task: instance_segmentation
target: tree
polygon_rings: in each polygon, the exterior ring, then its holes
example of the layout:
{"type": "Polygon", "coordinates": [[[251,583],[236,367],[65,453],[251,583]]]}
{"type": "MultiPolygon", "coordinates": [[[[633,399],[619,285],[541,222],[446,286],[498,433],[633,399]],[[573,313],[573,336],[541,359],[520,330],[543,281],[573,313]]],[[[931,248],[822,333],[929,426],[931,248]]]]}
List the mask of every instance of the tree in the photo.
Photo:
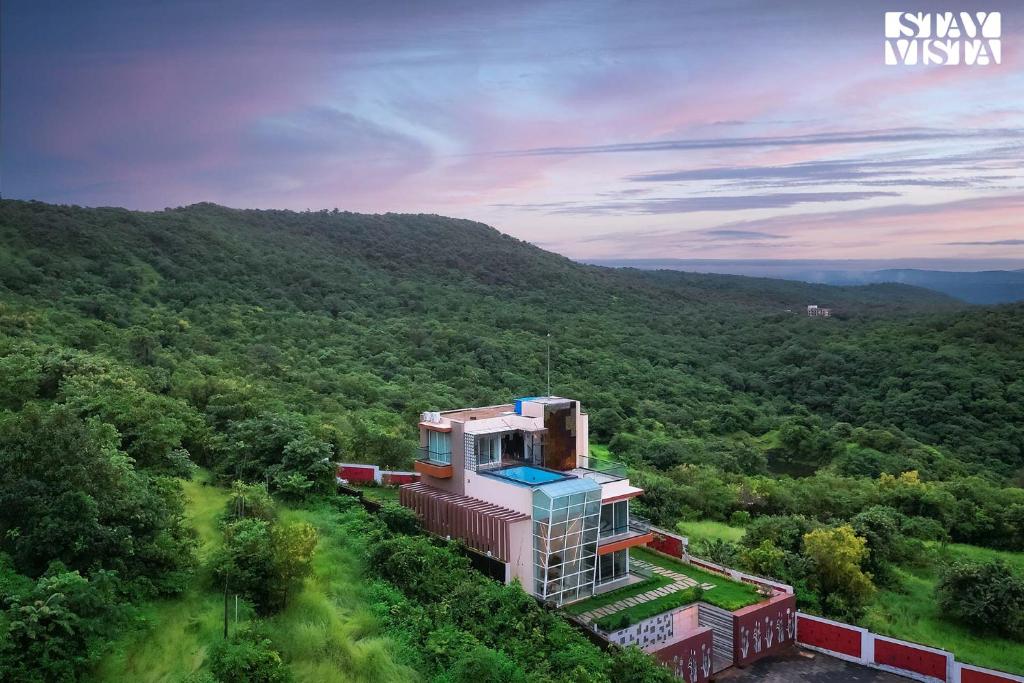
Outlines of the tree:
{"type": "Polygon", "coordinates": [[[1014,573],[1002,559],[984,563],[968,562],[956,562],[944,571],[936,588],[936,596],[943,614],[949,618],[960,621],[972,627],[984,630],[993,630],[1024,641],[1024,577],[1014,573]]]}
{"type": "Polygon", "coordinates": [[[241,592],[252,602],[260,614],[268,614],[278,611],[286,605],[290,592],[296,583],[311,572],[313,555],[318,539],[316,529],[307,523],[299,522],[288,524],[273,523],[262,519],[246,518],[228,524],[225,528],[224,546],[213,562],[220,581],[226,581],[229,591],[241,592]]]}
{"type": "Polygon", "coordinates": [[[742,556],[743,566],[753,573],[777,579],[782,580],[786,573],[786,551],[777,548],[771,540],[765,539],[758,547],[744,551],[742,556]]]}
{"type": "Polygon", "coordinates": [[[862,571],[861,564],[869,554],[865,538],[857,537],[849,524],[837,527],[816,529],[803,536],[805,554],[813,563],[812,581],[831,612],[839,616],[859,614],[875,589],[870,577],[862,571]]]}
{"type": "Polygon", "coordinates": [[[906,517],[893,508],[884,506],[874,506],[851,518],[851,526],[857,535],[865,539],[868,552],[863,562],[864,569],[878,582],[889,582],[892,564],[902,560],[907,556],[909,546],[901,531],[902,525],[906,517]]]}
{"type": "Polygon", "coordinates": [[[178,482],[136,470],[127,455],[119,450],[119,438],[114,428],[95,419],[83,420],[61,405],[46,410],[34,404],[17,414],[0,416],[0,518],[0,549],[10,554],[16,568],[28,576],[39,577],[54,559],[85,573],[99,567],[118,571],[122,579],[136,581],[136,588],[151,592],[175,592],[181,590],[185,579],[194,565],[195,536],[184,517],[184,499],[178,482]]]}
{"type": "Polygon", "coordinates": [[[700,539],[695,545],[695,554],[723,566],[733,566],[738,556],[738,549],[736,544],[719,538],[700,539]]]}
{"type": "Polygon", "coordinates": [[[77,679],[77,673],[95,661],[100,653],[100,645],[111,635],[122,615],[120,604],[115,594],[116,579],[113,574],[100,571],[91,580],[56,563],[47,574],[38,580],[26,595],[8,597],[9,603],[0,620],[0,680],[35,682],[77,679]]]}

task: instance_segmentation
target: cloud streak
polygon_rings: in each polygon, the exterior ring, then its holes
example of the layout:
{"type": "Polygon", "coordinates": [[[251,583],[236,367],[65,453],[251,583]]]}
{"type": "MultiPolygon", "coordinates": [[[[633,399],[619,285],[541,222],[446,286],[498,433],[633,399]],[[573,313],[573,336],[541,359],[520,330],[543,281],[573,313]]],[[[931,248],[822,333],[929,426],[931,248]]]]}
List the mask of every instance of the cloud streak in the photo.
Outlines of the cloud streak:
{"type": "Polygon", "coordinates": [[[778,135],[751,137],[672,139],[592,145],[548,147],[494,152],[500,156],[563,156],[649,152],[807,146],[880,144],[915,142],[941,142],[975,140],[1019,140],[1024,134],[1024,129],[1011,128],[967,130],[920,128],[867,130],[782,136],[778,135]]]}
{"type": "Polygon", "coordinates": [[[768,194],[678,197],[655,197],[642,199],[591,203],[563,202],[532,204],[516,204],[503,206],[546,212],[552,214],[602,215],[636,215],[681,214],[703,212],[725,212],[756,209],[773,209],[786,208],[808,203],[824,203],[858,201],[883,197],[898,197],[899,193],[887,191],[851,191],[847,192],[808,192],[804,193],[784,192],[768,194]]]}

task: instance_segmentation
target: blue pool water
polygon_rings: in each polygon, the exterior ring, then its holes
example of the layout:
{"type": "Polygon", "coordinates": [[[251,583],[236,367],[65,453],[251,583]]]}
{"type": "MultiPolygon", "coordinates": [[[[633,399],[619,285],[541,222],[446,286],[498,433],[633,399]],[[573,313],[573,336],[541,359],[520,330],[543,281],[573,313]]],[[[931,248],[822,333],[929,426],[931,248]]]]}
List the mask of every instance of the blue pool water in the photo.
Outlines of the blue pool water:
{"type": "Polygon", "coordinates": [[[531,485],[536,485],[549,483],[562,480],[567,478],[567,475],[530,466],[515,466],[491,472],[492,474],[526,484],[531,485]]]}

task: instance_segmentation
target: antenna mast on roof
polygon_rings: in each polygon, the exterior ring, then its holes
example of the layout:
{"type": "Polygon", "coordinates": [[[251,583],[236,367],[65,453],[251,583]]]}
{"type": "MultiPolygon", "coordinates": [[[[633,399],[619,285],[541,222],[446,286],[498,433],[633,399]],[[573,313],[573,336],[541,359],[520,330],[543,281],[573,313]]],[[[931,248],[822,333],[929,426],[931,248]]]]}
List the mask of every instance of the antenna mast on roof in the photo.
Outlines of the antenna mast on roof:
{"type": "Polygon", "coordinates": [[[551,342],[551,337],[550,332],[547,335],[547,396],[551,396],[551,362],[550,358],[551,342]]]}

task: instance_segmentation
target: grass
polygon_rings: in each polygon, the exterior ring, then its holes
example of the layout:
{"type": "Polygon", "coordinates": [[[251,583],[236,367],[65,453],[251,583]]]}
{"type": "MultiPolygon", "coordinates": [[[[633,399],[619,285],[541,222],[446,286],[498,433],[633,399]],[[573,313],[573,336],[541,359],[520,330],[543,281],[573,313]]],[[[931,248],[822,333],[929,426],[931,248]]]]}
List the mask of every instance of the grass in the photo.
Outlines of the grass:
{"type": "Polygon", "coordinates": [[[695,567],[649,551],[641,548],[630,548],[631,558],[643,560],[655,565],[684,574],[701,584],[707,583],[715,587],[705,592],[702,601],[732,611],[758,602],[763,599],[754,587],[748,584],[740,583],[719,575],[708,572],[695,567]]]}
{"type": "Polygon", "coordinates": [[[398,503],[399,493],[398,487],[386,486],[356,486],[364,495],[368,499],[377,502],[383,503],[387,502],[398,503]]]}
{"type": "MultiPolygon", "coordinates": [[[[210,646],[222,637],[223,619],[223,596],[210,589],[208,576],[201,572],[188,590],[176,599],[155,601],[142,606],[140,610],[143,627],[122,635],[94,670],[92,679],[98,681],[137,681],[141,683],[158,683],[180,680],[202,667],[210,646]]],[[[188,502],[187,512],[191,523],[198,533],[200,545],[198,552],[201,561],[207,559],[220,543],[219,518],[226,504],[227,494],[225,490],[209,485],[206,475],[202,472],[196,479],[183,483],[188,502]]]]}
{"type": "MultiPolygon", "coordinates": [[[[1024,647],[1018,642],[963,626],[944,618],[936,601],[934,591],[938,578],[938,572],[932,567],[914,571],[896,570],[902,585],[899,590],[879,590],[859,624],[874,632],[951,651],[959,661],[1020,674],[1024,673],[1024,647]]],[[[962,544],[947,545],[947,556],[949,560],[964,559],[983,561],[1000,557],[1019,569],[1024,568],[1024,554],[993,550],[962,544]]]]}
{"type": "Polygon", "coordinates": [[[667,611],[701,600],[707,601],[707,592],[700,593],[694,588],[684,589],[625,609],[603,617],[594,622],[597,627],[606,632],[618,630],[629,626],[667,611]]]}
{"type": "Polygon", "coordinates": [[[672,580],[660,575],[656,575],[639,582],[610,591],[563,607],[564,611],[570,614],[577,615],[612,604],[621,600],[639,595],[648,591],[654,590],[671,584],[672,580]]]}
{"type": "Polygon", "coordinates": [[[679,533],[689,538],[691,545],[698,541],[711,540],[722,540],[732,542],[739,542],[745,534],[745,528],[732,526],[722,522],[707,520],[687,521],[678,523],[675,528],[679,533]]]}
{"type": "MultiPolygon", "coordinates": [[[[283,521],[308,521],[321,533],[312,572],[282,612],[264,622],[264,628],[282,654],[297,681],[351,683],[419,680],[417,673],[399,663],[393,644],[380,634],[372,614],[363,578],[363,553],[340,529],[334,513],[328,509],[292,509],[277,505],[283,521]]],[[[223,596],[202,571],[187,591],[176,599],[151,602],[140,609],[144,620],[140,627],[122,636],[92,672],[91,681],[130,681],[144,683],[177,683],[195,672],[205,670],[208,650],[223,637],[223,596]]],[[[196,481],[184,482],[190,520],[200,535],[200,559],[208,558],[220,543],[219,517],[226,504],[227,491],[207,484],[204,472],[196,481]]],[[[252,612],[242,601],[239,626],[252,619],[252,612]]],[[[236,629],[232,600],[230,629],[236,629]]]]}
{"type": "Polygon", "coordinates": [[[931,544],[942,552],[950,562],[961,561],[986,562],[999,559],[1005,561],[1015,572],[1024,573],[1024,552],[1005,551],[964,544],[946,544],[945,549],[938,548],[938,544],[931,544]]]}
{"type": "Polygon", "coordinates": [[[266,623],[266,628],[274,643],[281,651],[297,681],[321,681],[331,683],[418,680],[416,673],[400,664],[390,641],[381,635],[370,611],[363,575],[364,553],[358,551],[339,527],[336,514],[328,509],[283,510],[282,521],[305,521],[318,528],[320,540],[314,563],[313,575],[306,580],[300,592],[292,597],[287,608],[266,623]]]}

